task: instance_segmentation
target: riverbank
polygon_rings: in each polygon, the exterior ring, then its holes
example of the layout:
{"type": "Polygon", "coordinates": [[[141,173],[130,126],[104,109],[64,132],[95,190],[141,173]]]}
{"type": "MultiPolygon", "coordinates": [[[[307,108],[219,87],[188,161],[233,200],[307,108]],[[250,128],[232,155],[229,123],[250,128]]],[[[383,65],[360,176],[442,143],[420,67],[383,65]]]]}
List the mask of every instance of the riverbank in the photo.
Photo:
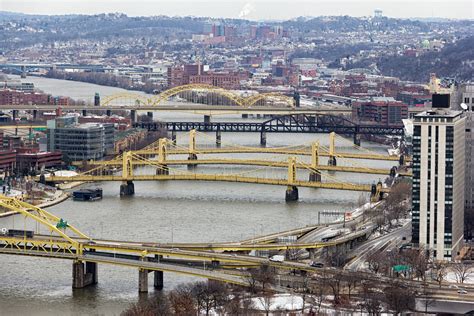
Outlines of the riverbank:
{"type": "MultiPolygon", "coordinates": [[[[37,205],[36,206],[43,209],[46,208],[56,205],[67,200],[70,196],[71,195],[67,192],[62,190],[57,190],[52,198],[50,198],[46,201],[37,205]]],[[[20,212],[14,211],[10,211],[8,212],[2,213],[0,214],[0,218],[8,217],[14,215],[18,214],[20,212]]]]}

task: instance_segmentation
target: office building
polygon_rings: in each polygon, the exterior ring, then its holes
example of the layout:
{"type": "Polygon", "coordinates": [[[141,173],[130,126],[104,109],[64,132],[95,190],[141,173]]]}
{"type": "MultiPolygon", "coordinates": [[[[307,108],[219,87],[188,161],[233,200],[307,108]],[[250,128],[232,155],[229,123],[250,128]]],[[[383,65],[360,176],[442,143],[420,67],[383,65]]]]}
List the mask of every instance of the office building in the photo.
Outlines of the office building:
{"type": "Polygon", "coordinates": [[[64,159],[77,160],[82,160],[99,159],[110,153],[113,153],[114,145],[114,124],[108,124],[90,123],[78,124],[77,117],[62,117],[47,122],[48,127],[47,134],[47,150],[53,152],[59,151],[63,153],[64,159]]]}
{"type": "Polygon", "coordinates": [[[465,129],[466,119],[461,111],[454,111],[449,109],[449,99],[444,108],[438,108],[418,114],[414,117],[413,150],[412,228],[412,241],[415,246],[429,250],[431,255],[438,260],[450,260],[455,258],[463,244],[464,219],[465,145],[465,129]]]}
{"type": "Polygon", "coordinates": [[[474,83],[463,83],[456,87],[451,95],[451,109],[460,111],[464,111],[466,119],[466,159],[465,188],[465,198],[466,208],[474,208],[474,168],[471,168],[474,156],[474,83]],[[466,108],[464,109],[460,107],[462,103],[466,104],[466,108]]]}

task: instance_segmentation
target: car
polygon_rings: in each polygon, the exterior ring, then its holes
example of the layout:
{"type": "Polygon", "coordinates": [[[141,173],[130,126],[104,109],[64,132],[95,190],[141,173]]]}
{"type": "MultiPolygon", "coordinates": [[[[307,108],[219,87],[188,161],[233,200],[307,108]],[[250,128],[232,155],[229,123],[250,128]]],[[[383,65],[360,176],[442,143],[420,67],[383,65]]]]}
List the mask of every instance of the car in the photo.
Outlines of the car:
{"type": "Polygon", "coordinates": [[[467,291],[463,289],[460,289],[456,292],[459,294],[467,294],[468,292],[467,291]]]}
{"type": "Polygon", "coordinates": [[[320,262],[317,262],[311,261],[309,265],[312,267],[319,268],[323,268],[324,266],[324,264],[320,262]]]}

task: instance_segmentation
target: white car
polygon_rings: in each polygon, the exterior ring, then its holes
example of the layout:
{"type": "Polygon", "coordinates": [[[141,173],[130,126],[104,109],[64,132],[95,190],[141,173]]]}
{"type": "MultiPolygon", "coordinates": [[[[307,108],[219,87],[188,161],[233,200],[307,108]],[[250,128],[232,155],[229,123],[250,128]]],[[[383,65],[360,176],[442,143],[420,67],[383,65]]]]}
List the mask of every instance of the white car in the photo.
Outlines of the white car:
{"type": "Polygon", "coordinates": [[[459,294],[467,294],[468,292],[467,291],[463,289],[460,289],[456,292],[459,294]]]}

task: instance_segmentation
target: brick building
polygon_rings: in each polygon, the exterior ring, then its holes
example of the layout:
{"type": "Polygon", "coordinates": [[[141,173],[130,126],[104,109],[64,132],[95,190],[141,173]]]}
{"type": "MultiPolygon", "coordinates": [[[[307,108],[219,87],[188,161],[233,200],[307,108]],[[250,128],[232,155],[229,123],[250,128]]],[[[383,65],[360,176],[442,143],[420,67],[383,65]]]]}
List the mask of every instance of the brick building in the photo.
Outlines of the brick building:
{"type": "Polygon", "coordinates": [[[368,100],[357,101],[352,103],[352,118],[354,121],[367,122],[372,122],[384,125],[402,125],[402,119],[408,118],[408,108],[407,104],[389,97],[375,97],[368,100]]]}

